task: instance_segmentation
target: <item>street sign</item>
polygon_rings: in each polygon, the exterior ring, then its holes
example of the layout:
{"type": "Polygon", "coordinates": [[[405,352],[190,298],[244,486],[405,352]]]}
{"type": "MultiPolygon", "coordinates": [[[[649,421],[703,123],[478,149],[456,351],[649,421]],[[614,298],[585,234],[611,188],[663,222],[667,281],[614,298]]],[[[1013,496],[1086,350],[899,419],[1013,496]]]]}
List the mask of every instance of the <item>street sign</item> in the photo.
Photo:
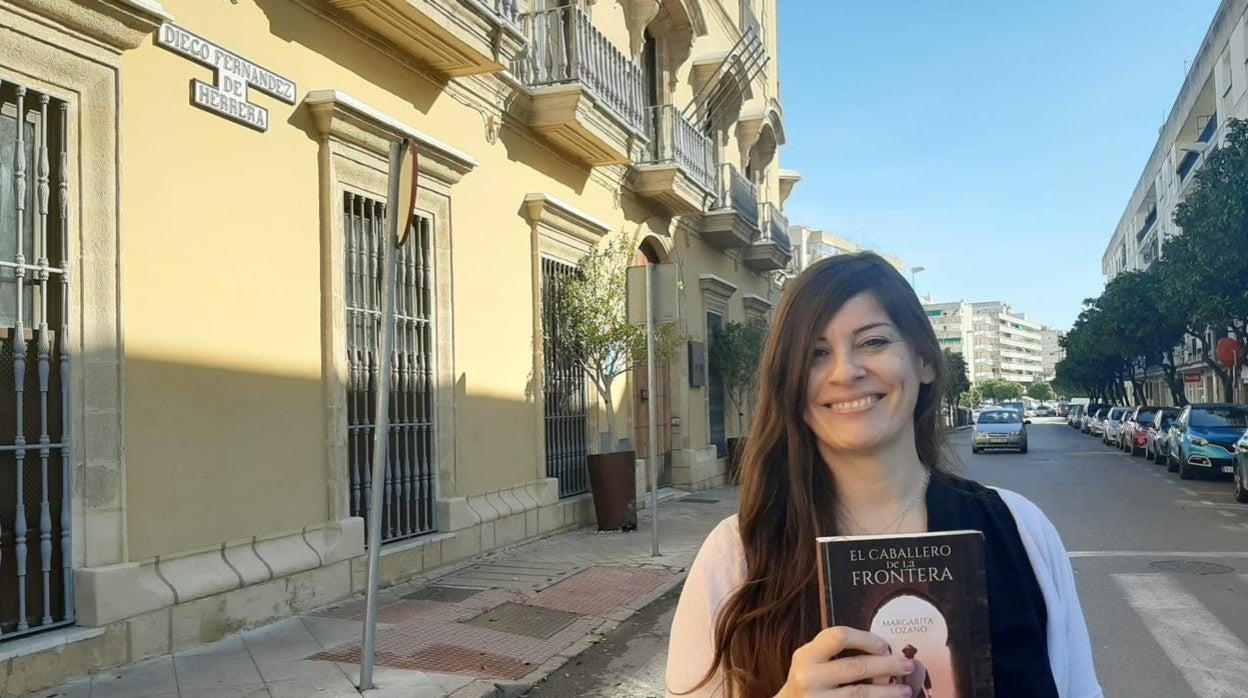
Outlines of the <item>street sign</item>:
{"type": "Polygon", "coordinates": [[[1227,337],[1219,340],[1216,346],[1219,361],[1224,367],[1231,368],[1238,364],[1244,355],[1244,351],[1237,341],[1231,338],[1227,337]]]}
{"type": "Polygon", "coordinates": [[[1202,375],[1194,373],[1184,374],[1184,383],[1200,383],[1202,380],[1202,375]]]}
{"type": "Polygon", "coordinates": [[[626,283],[627,291],[626,301],[629,324],[641,327],[647,324],[646,299],[646,270],[648,266],[653,268],[654,323],[659,324],[677,322],[679,318],[677,296],[678,288],[677,271],[675,263],[656,264],[630,267],[627,271],[626,283]]]}

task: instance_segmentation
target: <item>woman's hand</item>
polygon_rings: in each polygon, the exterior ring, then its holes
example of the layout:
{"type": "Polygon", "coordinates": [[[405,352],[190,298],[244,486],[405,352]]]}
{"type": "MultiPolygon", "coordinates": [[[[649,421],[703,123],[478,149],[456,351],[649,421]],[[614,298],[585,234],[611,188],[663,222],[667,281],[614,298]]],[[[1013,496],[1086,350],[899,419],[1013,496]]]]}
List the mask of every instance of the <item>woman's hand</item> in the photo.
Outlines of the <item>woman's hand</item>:
{"type": "Polygon", "coordinates": [[[793,654],[788,680],[776,698],[910,698],[912,689],[903,685],[878,685],[878,680],[907,675],[914,670],[913,662],[903,657],[893,656],[887,642],[874,634],[846,627],[832,627],[822,631],[809,643],[797,649],[793,654]],[[861,650],[867,654],[833,659],[846,650],[861,650]],[[853,685],[861,681],[871,681],[873,685],[853,685]]]}

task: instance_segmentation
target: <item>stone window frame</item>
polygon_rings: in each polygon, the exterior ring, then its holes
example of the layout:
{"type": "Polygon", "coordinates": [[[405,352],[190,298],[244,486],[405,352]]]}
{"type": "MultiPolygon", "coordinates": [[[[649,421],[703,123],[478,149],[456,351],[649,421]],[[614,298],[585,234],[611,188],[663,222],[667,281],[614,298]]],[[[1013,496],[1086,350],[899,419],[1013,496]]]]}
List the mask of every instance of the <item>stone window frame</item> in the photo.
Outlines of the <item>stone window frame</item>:
{"type": "Polygon", "coordinates": [[[70,409],[72,506],[71,543],[76,605],[82,613],[82,587],[77,580],[86,569],[129,563],[126,498],[126,462],[124,456],[125,353],[120,288],[123,276],[122,242],[120,97],[123,54],[142,45],[159,26],[174,19],[156,0],[44,0],[18,5],[0,4],[0,26],[6,27],[6,42],[0,48],[0,76],[67,103],[68,204],[70,303],[70,409]]]}
{"type": "Polygon", "coordinates": [[[743,307],[746,321],[752,323],[757,323],[766,326],[768,323],[768,317],[773,307],[773,302],[756,294],[745,294],[742,299],[743,307]]]}
{"type": "MultiPolygon", "coordinates": [[[[347,348],[344,227],[341,205],[346,192],[387,201],[389,144],[403,135],[412,140],[420,158],[419,183],[416,211],[430,220],[433,240],[434,399],[436,424],[434,438],[437,465],[436,495],[438,502],[456,495],[455,417],[451,197],[451,188],[478,165],[474,158],[442,143],[338,89],[310,90],[303,100],[311,113],[319,139],[322,301],[323,375],[327,413],[326,429],[328,521],[347,519],[350,515],[346,388],[348,368],[347,348]]],[[[445,523],[439,515],[436,530],[442,530],[445,523]]]]}
{"type": "MultiPolygon", "coordinates": [[[[533,326],[532,343],[533,355],[531,391],[534,398],[535,434],[545,434],[544,374],[543,311],[541,259],[546,257],[574,266],[612,230],[609,224],[574,207],[547,193],[530,193],[524,197],[521,212],[529,226],[531,255],[531,287],[533,326]]],[[[547,479],[545,438],[536,438],[535,443],[535,479],[542,480],[547,479]]],[[[591,389],[587,380],[587,414],[598,414],[600,401],[596,389],[591,389]]],[[[586,435],[587,443],[593,446],[592,433],[586,435]]]]}
{"type": "MultiPolygon", "coordinates": [[[[739,290],[737,286],[719,276],[711,274],[702,274],[698,277],[703,300],[704,312],[714,312],[722,316],[725,322],[729,321],[728,304],[730,299],[739,290]]],[[[705,334],[705,325],[702,330],[705,334]]],[[[710,338],[706,336],[708,343],[710,338]]]]}

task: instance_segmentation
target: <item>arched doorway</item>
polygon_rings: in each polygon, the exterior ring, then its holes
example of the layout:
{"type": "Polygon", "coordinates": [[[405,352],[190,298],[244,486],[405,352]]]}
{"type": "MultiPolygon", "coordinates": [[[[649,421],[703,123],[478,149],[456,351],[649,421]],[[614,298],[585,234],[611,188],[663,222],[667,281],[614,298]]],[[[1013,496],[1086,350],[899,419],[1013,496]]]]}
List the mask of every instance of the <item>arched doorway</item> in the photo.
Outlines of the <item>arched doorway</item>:
{"type": "MultiPolygon", "coordinates": [[[[670,486],[672,477],[671,456],[671,414],[672,410],[671,359],[657,359],[656,364],[656,377],[655,386],[656,414],[655,418],[658,460],[658,483],[660,487],[670,486]]],[[[638,458],[646,461],[648,466],[650,457],[649,444],[650,427],[649,418],[648,367],[644,359],[633,373],[632,388],[633,420],[633,443],[638,458]]],[[[665,263],[669,260],[668,253],[661,241],[652,235],[648,235],[642,240],[634,257],[633,266],[643,266],[648,263],[653,264],[665,263]]],[[[647,472],[646,483],[650,482],[647,472]]]]}

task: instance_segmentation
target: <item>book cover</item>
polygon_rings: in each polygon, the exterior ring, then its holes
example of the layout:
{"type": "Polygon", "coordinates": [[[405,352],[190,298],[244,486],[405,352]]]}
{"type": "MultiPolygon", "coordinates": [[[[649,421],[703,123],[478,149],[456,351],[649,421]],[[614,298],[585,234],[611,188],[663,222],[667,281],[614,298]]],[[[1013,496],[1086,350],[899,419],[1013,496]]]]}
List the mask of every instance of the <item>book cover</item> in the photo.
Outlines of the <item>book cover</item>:
{"type": "Polygon", "coordinates": [[[994,696],[983,536],[978,530],[885,536],[818,537],[817,541],[823,627],[844,626],[870,631],[889,642],[893,652],[914,660],[919,669],[910,676],[893,680],[911,685],[913,698],[990,698],[994,696]]]}

